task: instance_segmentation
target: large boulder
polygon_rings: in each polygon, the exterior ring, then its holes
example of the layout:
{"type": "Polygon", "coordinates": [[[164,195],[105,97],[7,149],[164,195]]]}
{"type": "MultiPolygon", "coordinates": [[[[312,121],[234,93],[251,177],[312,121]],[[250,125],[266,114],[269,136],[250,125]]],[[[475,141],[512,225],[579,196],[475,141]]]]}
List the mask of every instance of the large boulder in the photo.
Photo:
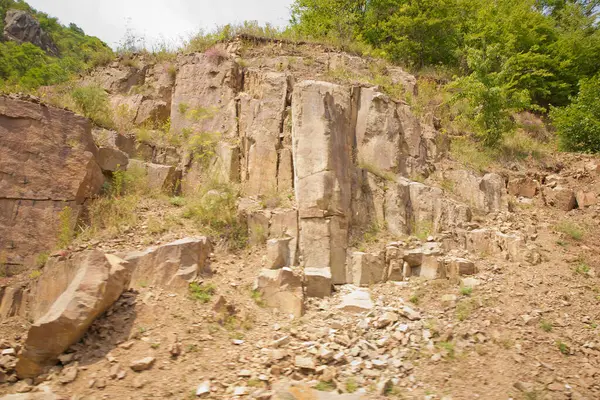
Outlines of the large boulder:
{"type": "Polygon", "coordinates": [[[464,170],[451,170],[443,172],[443,179],[450,182],[452,187],[452,192],[463,201],[467,202],[473,208],[486,213],[505,210],[508,203],[506,197],[506,188],[504,179],[499,175],[494,173],[490,173],[480,177],[470,171],[464,170]]]}
{"type": "Polygon", "coordinates": [[[294,272],[292,269],[286,267],[278,270],[262,270],[257,278],[253,289],[260,294],[267,306],[279,309],[281,312],[294,315],[296,317],[301,317],[304,313],[304,303],[303,284],[302,277],[294,272]]]}
{"type": "Polygon", "coordinates": [[[131,172],[134,178],[143,180],[142,184],[147,185],[147,187],[150,191],[163,192],[169,194],[177,194],[181,188],[181,171],[177,170],[174,166],[149,163],[137,160],[129,160],[127,167],[127,170],[131,172]]]}
{"type": "Polygon", "coordinates": [[[52,39],[41,27],[39,22],[30,14],[26,11],[14,9],[9,9],[6,13],[4,24],[4,35],[6,39],[21,43],[29,42],[45,51],[51,55],[55,56],[59,56],[59,51],[52,39]]]}
{"type": "Polygon", "coordinates": [[[153,248],[140,252],[136,252],[120,255],[131,264],[133,272],[131,282],[132,288],[138,288],[150,285],[155,285],[177,289],[186,289],[190,282],[202,276],[210,274],[210,262],[209,258],[212,251],[212,244],[205,236],[196,238],[186,238],[161,246],[153,248]]]}
{"type": "Polygon", "coordinates": [[[29,330],[23,351],[19,354],[16,370],[19,377],[24,378],[33,377],[41,373],[45,367],[51,365],[56,361],[58,356],[82,338],[93,321],[108,309],[121,295],[128,286],[131,274],[127,262],[113,255],[107,255],[97,251],[90,251],[81,256],[81,261],[72,279],[66,289],[50,307],[46,313],[33,324],[29,330]]]}
{"type": "Polygon", "coordinates": [[[63,218],[62,224],[74,225],[82,204],[99,192],[104,182],[104,177],[97,161],[98,150],[94,142],[89,121],[68,111],[26,100],[21,98],[0,96],[0,170],[2,174],[0,181],[0,248],[7,253],[8,263],[23,263],[39,254],[52,248],[56,243],[61,222],[60,213],[68,206],[70,219],[63,218]]]}

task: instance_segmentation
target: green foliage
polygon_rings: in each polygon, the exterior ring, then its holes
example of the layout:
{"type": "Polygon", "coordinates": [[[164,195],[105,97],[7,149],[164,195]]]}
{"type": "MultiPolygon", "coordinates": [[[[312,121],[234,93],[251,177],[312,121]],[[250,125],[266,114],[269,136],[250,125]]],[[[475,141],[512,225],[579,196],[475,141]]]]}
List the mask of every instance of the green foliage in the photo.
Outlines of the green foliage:
{"type": "Polygon", "coordinates": [[[58,248],[65,248],[69,246],[73,240],[75,236],[75,232],[73,226],[73,213],[71,207],[66,206],[62,209],[58,216],[59,220],[59,231],[57,244],[58,248]]]}
{"type": "Polygon", "coordinates": [[[557,227],[557,231],[562,233],[566,235],[572,239],[580,242],[583,238],[585,233],[583,229],[578,225],[568,220],[563,220],[565,221],[560,222],[557,227]]]}
{"type": "Polygon", "coordinates": [[[468,287],[464,286],[460,288],[460,291],[461,295],[465,296],[469,296],[472,294],[473,290],[473,288],[472,287],[468,287]]]}
{"type": "Polygon", "coordinates": [[[548,333],[552,331],[553,329],[553,325],[552,323],[548,321],[543,320],[541,321],[540,322],[540,327],[543,331],[548,333]]]}
{"type": "Polygon", "coordinates": [[[37,255],[35,263],[36,267],[40,268],[44,267],[47,262],[49,258],[49,254],[48,252],[44,252],[37,255]]]}
{"type": "Polygon", "coordinates": [[[198,224],[200,229],[208,234],[218,236],[224,239],[231,249],[239,249],[245,247],[247,240],[247,229],[238,216],[237,203],[237,190],[229,184],[213,180],[201,186],[195,196],[188,199],[187,205],[183,214],[184,217],[192,220],[198,224]]]}
{"type": "Polygon", "coordinates": [[[57,19],[37,11],[21,0],[0,0],[0,32],[2,32],[5,15],[9,9],[21,9],[29,12],[38,20],[42,28],[52,39],[59,50],[59,57],[49,56],[44,51],[30,43],[19,44],[8,41],[0,44],[0,91],[28,91],[44,85],[52,85],[67,81],[71,77],[76,74],[102,64],[106,64],[113,58],[113,54],[109,47],[97,38],[88,36],[76,24],[71,24],[67,27],[59,24],[57,19]]]}
{"type": "Polygon", "coordinates": [[[358,384],[354,378],[351,377],[347,379],[345,383],[345,388],[348,393],[353,393],[357,391],[358,389],[358,384]]]}
{"type": "Polygon", "coordinates": [[[73,89],[71,96],[78,111],[97,125],[107,128],[112,128],[114,125],[112,111],[109,101],[108,95],[102,88],[95,86],[81,86],[73,89]]]}
{"type": "Polygon", "coordinates": [[[189,288],[189,293],[190,297],[194,300],[200,301],[202,303],[208,303],[216,292],[216,287],[212,284],[201,284],[193,282],[195,283],[190,283],[189,288]]]}
{"type": "Polygon", "coordinates": [[[550,115],[553,122],[557,130],[561,146],[564,150],[596,153],[600,152],[600,73],[593,78],[582,80],[580,84],[580,92],[570,105],[564,108],[553,108],[550,115]]]}
{"type": "Polygon", "coordinates": [[[334,383],[330,382],[326,382],[320,381],[314,387],[314,389],[320,391],[331,392],[335,390],[336,389],[336,385],[334,383]]]}

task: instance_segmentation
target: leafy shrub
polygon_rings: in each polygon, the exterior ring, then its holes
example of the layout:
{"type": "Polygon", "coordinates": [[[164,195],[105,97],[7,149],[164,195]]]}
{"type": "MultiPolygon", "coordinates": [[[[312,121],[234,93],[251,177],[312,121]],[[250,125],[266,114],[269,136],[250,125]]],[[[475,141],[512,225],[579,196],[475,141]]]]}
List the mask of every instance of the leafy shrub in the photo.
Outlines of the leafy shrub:
{"type": "Polygon", "coordinates": [[[600,152],[600,73],[591,79],[582,80],[580,84],[580,92],[570,105],[563,108],[552,108],[550,115],[555,127],[556,127],[561,147],[565,150],[596,153],[600,152]]]}
{"type": "Polygon", "coordinates": [[[193,282],[189,286],[189,293],[191,298],[198,301],[202,303],[208,303],[216,291],[216,287],[212,284],[206,284],[206,285],[193,282]]]}
{"type": "Polygon", "coordinates": [[[114,125],[112,110],[110,106],[108,95],[102,88],[95,86],[84,86],[80,87],[76,87],[71,93],[71,96],[79,112],[96,124],[106,128],[112,128],[114,125]]]}

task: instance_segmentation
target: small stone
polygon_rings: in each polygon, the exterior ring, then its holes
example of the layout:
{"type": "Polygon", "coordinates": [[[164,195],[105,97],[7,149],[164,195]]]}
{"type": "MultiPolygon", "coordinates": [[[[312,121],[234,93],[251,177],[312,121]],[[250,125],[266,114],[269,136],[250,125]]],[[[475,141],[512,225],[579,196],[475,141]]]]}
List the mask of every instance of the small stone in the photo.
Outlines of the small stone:
{"type": "Polygon", "coordinates": [[[473,288],[478,286],[480,285],[480,281],[478,279],[470,277],[466,278],[461,279],[461,286],[469,288],[473,288]]]}
{"type": "Polygon", "coordinates": [[[314,360],[310,357],[295,356],[295,365],[296,367],[302,369],[311,370],[315,371],[316,367],[314,360]]]}
{"type": "Polygon", "coordinates": [[[252,371],[248,370],[242,370],[238,372],[238,376],[241,377],[251,377],[252,375],[252,371]]]}
{"type": "Polygon", "coordinates": [[[211,382],[207,380],[207,381],[202,382],[197,388],[196,392],[196,396],[200,397],[201,396],[208,394],[211,392],[211,382]]]}
{"type": "Polygon", "coordinates": [[[67,384],[72,382],[77,378],[78,372],[78,366],[79,365],[75,364],[71,366],[64,368],[59,378],[59,381],[64,384],[67,384]]]}
{"type": "Polygon", "coordinates": [[[2,349],[1,355],[4,356],[16,356],[16,350],[13,348],[8,348],[3,350],[2,349]]]}
{"type": "Polygon", "coordinates": [[[136,343],[133,341],[129,341],[124,343],[123,343],[118,346],[121,348],[127,350],[131,349],[131,347],[136,343]]]}
{"type": "Polygon", "coordinates": [[[244,340],[236,339],[235,339],[231,342],[235,345],[239,345],[237,346],[244,344],[245,342],[244,340]]]}
{"type": "Polygon", "coordinates": [[[381,396],[383,396],[387,395],[392,388],[394,383],[390,380],[392,379],[385,378],[378,381],[376,387],[376,393],[381,396]]]}
{"type": "Polygon", "coordinates": [[[155,357],[148,357],[135,361],[131,363],[130,368],[134,371],[139,372],[147,370],[151,368],[155,361],[155,357]]]}
{"type": "Polygon", "coordinates": [[[107,385],[105,380],[103,379],[98,379],[95,383],[95,387],[99,389],[104,389],[106,386],[107,385]]]}
{"type": "Polygon", "coordinates": [[[245,387],[235,387],[233,393],[234,396],[244,396],[248,394],[248,389],[245,387]]]}
{"type": "Polygon", "coordinates": [[[277,348],[280,347],[284,346],[290,343],[291,339],[291,337],[289,336],[284,336],[274,341],[272,345],[277,348]]]}
{"type": "Polygon", "coordinates": [[[402,310],[404,316],[410,320],[412,321],[415,320],[420,320],[421,318],[420,313],[407,306],[404,306],[402,310]]]}
{"type": "Polygon", "coordinates": [[[59,361],[64,365],[69,364],[73,359],[75,354],[74,353],[70,353],[68,354],[63,354],[58,357],[59,361]]]}
{"type": "Polygon", "coordinates": [[[513,384],[514,387],[518,390],[525,393],[529,393],[534,391],[535,387],[533,383],[520,381],[513,384]]]}
{"type": "Polygon", "coordinates": [[[133,387],[139,389],[140,389],[144,387],[146,383],[146,380],[141,376],[137,376],[133,379],[132,383],[133,387]]]}
{"type": "Polygon", "coordinates": [[[322,372],[320,379],[323,382],[332,382],[337,376],[337,369],[334,367],[326,367],[322,372]]]}

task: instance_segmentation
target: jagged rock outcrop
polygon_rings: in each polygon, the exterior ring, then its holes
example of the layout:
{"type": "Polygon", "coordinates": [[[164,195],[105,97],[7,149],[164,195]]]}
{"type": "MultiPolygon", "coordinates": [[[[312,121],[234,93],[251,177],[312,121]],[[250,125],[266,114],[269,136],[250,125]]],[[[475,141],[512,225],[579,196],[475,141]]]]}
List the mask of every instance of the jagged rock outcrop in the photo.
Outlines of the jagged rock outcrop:
{"type": "Polygon", "coordinates": [[[442,172],[443,179],[450,181],[453,193],[472,207],[477,210],[488,213],[507,209],[506,188],[505,180],[500,175],[493,173],[489,173],[481,177],[477,176],[473,172],[465,170],[451,170],[442,172]]]}
{"type": "Polygon", "coordinates": [[[51,38],[41,27],[38,21],[32,15],[25,11],[14,9],[9,9],[6,13],[4,24],[4,29],[3,33],[5,38],[20,43],[28,42],[39,47],[51,55],[56,56],[59,54],[59,50],[51,38]]]}
{"type": "Polygon", "coordinates": [[[286,267],[281,269],[273,270],[262,270],[257,278],[253,289],[258,292],[267,306],[274,308],[278,308],[281,312],[294,315],[294,317],[301,317],[304,313],[304,298],[302,277],[291,269],[286,267]]]}
{"type": "Polygon", "coordinates": [[[58,239],[60,221],[59,214],[67,207],[71,208],[68,213],[63,213],[63,224],[74,225],[83,204],[100,191],[105,179],[97,162],[98,150],[92,138],[90,122],[68,111],[12,97],[0,96],[0,251],[6,254],[8,264],[23,264],[38,254],[50,250],[58,239]]]}
{"type": "MultiPolygon", "coordinates": [[[[98,251],[91,251],[82,254],[69,265],[59,263],[54,266],[57,277],[64,279],[70,274],[62,269],[71,270],[72,278],[65,289],[49,307],[47,311],[38,319],[34,323],[29,330],[23,350],[19,355],[16,370],[19,377],[24,378],[33,377],[42,372],[44,367],[51,365],[69,346],[81,339],[93,321],[111,306],[121,295],[128,286],[131,272],[127,262],[113,255],[106,255],[98,251]]],[[[47,281],[39,283],[38,288],[42,292],[46,290],[59,291],[47,281]]],[[[48,299],[54,296],[49,294],[48,299]]]]}

